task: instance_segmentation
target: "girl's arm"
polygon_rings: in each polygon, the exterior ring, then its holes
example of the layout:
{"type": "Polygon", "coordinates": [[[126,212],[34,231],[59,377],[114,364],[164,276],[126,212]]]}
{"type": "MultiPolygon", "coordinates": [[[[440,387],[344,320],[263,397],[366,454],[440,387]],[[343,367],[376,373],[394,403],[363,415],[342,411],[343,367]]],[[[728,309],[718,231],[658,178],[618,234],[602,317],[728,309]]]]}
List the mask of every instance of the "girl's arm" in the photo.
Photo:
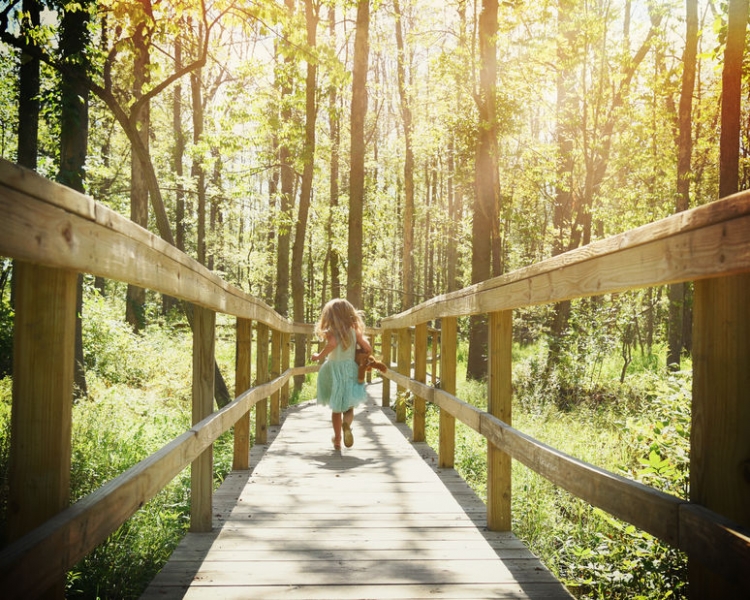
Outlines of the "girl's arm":
{"type": "Polygon", "coordinates": [[[356,333],[357,344],[370,355],[372,352],[372,347],[364,336],[364,335],[359,332],[356,333]]]}
{"type": "Polygon", "coordinates": [[[337,345],[336,339],[334,335],[327,332],[326,335],[326,345],[322,351],[318,353],[313,353],[311,357],[313,361],[317,361],[321,360],[326,357],[329,353],[333,351],[337,345]]]}

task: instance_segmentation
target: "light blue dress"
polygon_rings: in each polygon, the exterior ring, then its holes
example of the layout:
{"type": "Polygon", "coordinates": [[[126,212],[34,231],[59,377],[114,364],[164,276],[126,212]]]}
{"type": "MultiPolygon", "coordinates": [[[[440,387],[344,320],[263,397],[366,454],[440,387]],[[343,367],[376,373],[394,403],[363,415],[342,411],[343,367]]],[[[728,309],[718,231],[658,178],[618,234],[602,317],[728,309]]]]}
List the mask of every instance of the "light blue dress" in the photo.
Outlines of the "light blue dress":
{"type": "Polygon", "coordinates": [[[366,400],[366,392],[364,384],[358,383],[358,367],[355,361],[356,335],[354,329],[350,329],[351,343],[346,350],[340,342],[328,356],[318,372],[317,387],[317,404],[329,406],[333,412],[344,412],[366,400]]]}

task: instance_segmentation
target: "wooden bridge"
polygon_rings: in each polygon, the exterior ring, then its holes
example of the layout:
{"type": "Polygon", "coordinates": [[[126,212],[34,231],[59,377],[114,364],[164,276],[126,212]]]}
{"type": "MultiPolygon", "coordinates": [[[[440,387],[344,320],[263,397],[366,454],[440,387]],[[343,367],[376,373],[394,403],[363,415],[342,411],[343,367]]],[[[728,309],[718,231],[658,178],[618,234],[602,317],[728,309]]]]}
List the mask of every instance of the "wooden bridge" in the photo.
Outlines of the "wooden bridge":
{"type": "Polygon", "coordinates": [[[394,411],[381,408],[382,384],[372,384],[367,391],[371,401],[357,412],[354,424],[355,446],[335,452],[330,443],[330,411],[310,403],[287,409],[280,427],[271,427],[267,445],[253,447],[252,471],[234,471],[214,495],[214,525],[211,533],[188,533],[141,600],[181,598],[241,599],[304,598],[336,599],[343,598],[571,598],[567,591],[512,533],[486,531],[486,506],[453,469],[438,469],[437,456],[426,443],[412,443],[411,429],[396,422],[394,411]]]}
{"type": "Polygon", "coordinates": [[[16,290],[9,522],[10,542],[0,553],[0,588],[8,599],[61,595],[66,571],[89,553],[185,468],[191,465],[191,537],[200,540],[196,547],[181,546],[146,596],[161,597],[164,590],[196,597],[212,583],[211,597],[243,597],[251,589],[262,597],[406,597],[564,597],[565,592],[510,535],[511,460],[519,461],[580,498],[688,553],[691,595],[696,598],[750,598],[750,348],[750,193],[741,193],[441,297],[384,320],[376,331],[385,357],[395,357],[380,392],[383,397],[358,415],[356,447],[337,456],[327,449],[328,425],[312,406],[287,408],[289,379],[319,367],[289,367],[290,343],[307,343],[313,327],[287,321],[258,300],[233,287],[172,246],[92,200],[0,160],[0,255],[13,258],[16,290]],[[568,457],[511,427],[512,311],[518,308],[677,282],[695,281],[693,345],[694,376],[689,502],[568,457]],[[79,273],[91,273],[177,297],[192,306],[193,354],[193,427],[145,460],[69,507],[76,284],[79,273]],[[487,413],[456,398],[456,318],[476,314],[489,315],[487,413]],[[486,438],[488,447],[487,498],[479,505],[453,473],[456,418],[486,438]],[[236,400],[215,413],[213,409],[215,313],[237,317],[236,400]],[[216,495],[212,495],[212,443],[231,427],[235,434],[234,474],[216,495]],[[398,428],[387,424],[394,384],[415,398],[408,442],[400,433],[406,415],[399,403],[394,416],[398,428]],[[439,406],[440,438],[436,456],[424,446],[426,402],[439,406]],[[440,346],[440,389],[427,384],[428,348],[440,346]],[[455,546],[443,542],[464,537],[463,559],[454,559],[455,546]],[[255,411],[255,442],[251,452],[250,411],[255,411]],[[440,321],[440,330],[429,346],[430,325],[440,321]],[[254,347],[256,387],[250,386],[254,347]],[[252,454],[268,446],[260,462],[252,454]]]}

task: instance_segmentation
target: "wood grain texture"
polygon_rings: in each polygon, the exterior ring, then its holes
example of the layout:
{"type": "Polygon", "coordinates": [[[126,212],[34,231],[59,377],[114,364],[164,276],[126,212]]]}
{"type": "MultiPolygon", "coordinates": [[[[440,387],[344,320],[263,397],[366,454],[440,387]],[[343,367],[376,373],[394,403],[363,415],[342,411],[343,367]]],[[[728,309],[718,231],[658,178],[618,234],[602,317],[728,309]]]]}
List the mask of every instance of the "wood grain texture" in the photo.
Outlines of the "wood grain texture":
{"type": "Polygon", "coordinates": [[[226,314],[260,321],[275,329],[289,333],[312,334],[312,325],[291,323],[261,301],[224,282],[221,278],[173,246],[117,213],[70,189],[45,179],[37,174],[0,159],[0,211],[3,215],[0,225],[0,255],[17,258],[31,263],[101,276],[157,291],[226,314]]]}
{"type": "Polygon", "coordinates": [[[750,271],[750,190],[594,243],[452,293],[438,296],[411,309],[382,320],[382,327],[402,328],[448,316],[460,316],[485,313],[664,284],[730,275],[750,271]]]}
{"type": "MultiPolygon", "coordinates": [[[[396,422],[394,411],[369,404],[357,410],[353,426],[355,445],[338,453],[331,448],[330,410],[310,404],[290,408],[252,473],[233,472],[215,495],[214,530],[211,534],[189,534],[143,596],[142,600],[180,598],[478,598],[571,598],[564,588],[512,534],[484,531],[484,505],[454,471],[437,469],[437,456],[425,443],[410,443],[411,429],[396,422]]],[[[382,386],[378,383],[367,387],[377,403],[382,386]]]]}

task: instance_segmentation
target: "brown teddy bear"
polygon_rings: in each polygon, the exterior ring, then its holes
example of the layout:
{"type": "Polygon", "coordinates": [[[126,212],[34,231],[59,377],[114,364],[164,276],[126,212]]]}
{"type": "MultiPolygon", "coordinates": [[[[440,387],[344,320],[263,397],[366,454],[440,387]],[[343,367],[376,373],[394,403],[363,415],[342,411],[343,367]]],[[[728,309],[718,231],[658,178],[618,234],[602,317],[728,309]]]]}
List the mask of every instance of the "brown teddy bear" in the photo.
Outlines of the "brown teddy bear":
{"type": "Polygon", "coordinates": [[[358,366],[358,383],[364,383],[365,377],[365,373],[372,370],[372,368],[376,368],[382,372],[386,372],[387,368],[385,364],[375,359],[373,355],[358,347],[355,354],[355,360],[358,366]]]}

